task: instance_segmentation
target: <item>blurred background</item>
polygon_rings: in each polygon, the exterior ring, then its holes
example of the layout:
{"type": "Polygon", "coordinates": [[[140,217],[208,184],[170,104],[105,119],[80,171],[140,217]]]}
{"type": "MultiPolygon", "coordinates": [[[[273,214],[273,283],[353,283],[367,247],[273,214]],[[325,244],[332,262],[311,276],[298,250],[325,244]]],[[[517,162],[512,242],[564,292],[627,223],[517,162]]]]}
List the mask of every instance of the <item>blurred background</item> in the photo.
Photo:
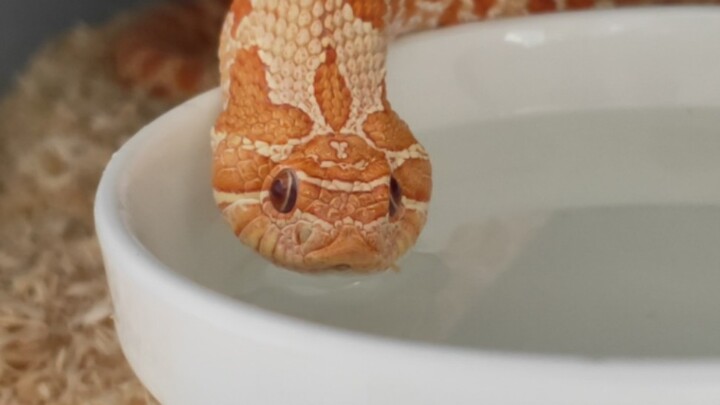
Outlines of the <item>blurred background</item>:
{"type": "Polygon", "coordinates": [[[0,405],[154,405],[158,404],[137,379],[124,358],[115,333],[104,270],[94,231],[93,208],[95,190],[102,171],[113,152],[142,126],[167,109],[169,105],[132,92],[121,85],[114,74],[111,52],[116,33],[106,30],[126,12],[136,12],[141,7],[172,0],[0,0],[0,319],[0,405]]]}
{"type": "Polygon", "coordinates": [[[110,0],[104,1],[88,0],[0,0],[0,94],[5,94],[13,80],[22,69],[34,51],[46,41],[79,23],[95,24],[104,22],[116,13],[138,5],[155,3],[155,0],[110,0]]]}

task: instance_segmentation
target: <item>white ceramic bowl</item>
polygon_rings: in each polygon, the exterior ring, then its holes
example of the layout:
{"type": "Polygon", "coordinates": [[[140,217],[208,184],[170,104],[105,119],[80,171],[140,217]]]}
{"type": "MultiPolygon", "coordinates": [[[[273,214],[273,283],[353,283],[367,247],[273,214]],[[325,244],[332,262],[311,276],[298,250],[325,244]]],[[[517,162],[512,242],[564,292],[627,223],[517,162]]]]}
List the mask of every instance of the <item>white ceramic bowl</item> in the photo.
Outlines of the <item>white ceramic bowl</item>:
{"type": "Polygon", "coordinates": [[[720,13],[715,9],[673,8],[566,14],[470,25],[412,36],[392,46],[389,64],[389,95],[396,109],[408,121],[433,158],[435,187],[430,220],[417,246],[401,263],[402,271],[369,277],[303,276],[274,268],[239,244],[214,207],[210,191],[208,131],[220,107],[216,90],[185,103],[143,129],[114,156],[102,179],[96,204],[96,223],[108,273],[121,345],[140,378],[164,404],[394,404],[720,404],[720,105],[720,13]]]}

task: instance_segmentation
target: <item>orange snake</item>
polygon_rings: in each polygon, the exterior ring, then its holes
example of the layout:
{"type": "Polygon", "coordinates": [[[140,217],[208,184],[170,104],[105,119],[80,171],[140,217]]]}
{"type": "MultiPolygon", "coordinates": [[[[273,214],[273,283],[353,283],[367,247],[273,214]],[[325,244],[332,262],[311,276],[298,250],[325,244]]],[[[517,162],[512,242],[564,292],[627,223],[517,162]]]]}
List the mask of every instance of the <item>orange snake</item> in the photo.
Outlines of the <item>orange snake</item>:
{"type": "Polygon", "coordinates": [[[385,98],[385,62],[387,46],[393,38],[410,32],[476,20],[568,9],[583,9],[603,6],[592,0],[251,0],[203,0],[193,3],[167,5],[151,12],[123,34],[116,48],[118,75],[125,81],[161,97],[186,98],[215,84],[207,67],[214,54],[219,55],[220,85],[225,103],[211,132],[213,160],[212,181],[216,203],[240,240],[276,264],[302,273],[343,269],[366,273],[387,269],[413,245],[425,224],[431,193],[431,167],[429,156],[385,98]]]}

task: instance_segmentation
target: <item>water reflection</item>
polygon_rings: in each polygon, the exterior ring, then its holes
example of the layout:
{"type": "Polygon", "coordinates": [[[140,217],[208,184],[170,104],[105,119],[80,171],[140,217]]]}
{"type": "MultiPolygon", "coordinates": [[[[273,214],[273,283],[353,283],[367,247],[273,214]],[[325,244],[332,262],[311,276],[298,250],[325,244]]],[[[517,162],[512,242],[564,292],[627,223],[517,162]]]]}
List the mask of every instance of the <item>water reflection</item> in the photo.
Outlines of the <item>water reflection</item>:
{"type": "Polygon", "coordinates": [[[253,288],[235,296],[243,300],[268,309],[313,321],[363,332],[434,342],[445,342],[453,336],[468,316],[479,296],[505,271],[544,222],[545,215],[529,215],[514,217],[492,219],[482,223],[466,225],[456,230],[443,248],[436,252],[413,252],[400,262],[400,271],[371,276],[341,275],[306,276],[271,267],[264,268],[262,279],[256,281],[253,288]]]}
{"type": "Polygon", "coordinates": [[[307,276],[268,266],[265,261],[238,245],[231,234],[226,241],[224,223],[207,230],[211,238],[196,234],[196,242],[215,241],[196,248],[210,256],[186,256],[178,268],[185,268],[187,276],[212,289],[260,307],[313,322],[388,337],[491,350],[573,354],[595,357],[620,356],[647,357],[695,357],[720,356],[720,315],[716,288],[720,283],[720,251],[715,246],[720,237],[720,209],[713,207],[644,207],[586,208],[534,214],[498,217],[456,228],[437,251],[413,252],[400,262],[401,270],[368,277],[345,275],[307,276]],[[207,270],[197,273],[198,262],[202,262],[207,270]]]}

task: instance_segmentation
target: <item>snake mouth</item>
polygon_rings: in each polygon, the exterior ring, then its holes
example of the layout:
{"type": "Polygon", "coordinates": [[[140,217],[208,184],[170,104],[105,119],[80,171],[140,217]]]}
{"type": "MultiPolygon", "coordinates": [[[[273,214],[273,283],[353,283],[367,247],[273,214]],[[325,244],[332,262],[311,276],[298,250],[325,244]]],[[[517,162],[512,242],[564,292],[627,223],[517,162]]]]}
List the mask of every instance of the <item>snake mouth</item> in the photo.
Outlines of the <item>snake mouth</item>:
{"type": "Polygon", "coordinates": [[[305,258],[305,264],[312,268],[319,269],[342,271],[359,271],[364,272],[378,267],[381,262],[379,253],[375,248],[368,244],[358,230],[350,226],[341,229],[337,236],[329,245],[309,253],[305,258]]]}

